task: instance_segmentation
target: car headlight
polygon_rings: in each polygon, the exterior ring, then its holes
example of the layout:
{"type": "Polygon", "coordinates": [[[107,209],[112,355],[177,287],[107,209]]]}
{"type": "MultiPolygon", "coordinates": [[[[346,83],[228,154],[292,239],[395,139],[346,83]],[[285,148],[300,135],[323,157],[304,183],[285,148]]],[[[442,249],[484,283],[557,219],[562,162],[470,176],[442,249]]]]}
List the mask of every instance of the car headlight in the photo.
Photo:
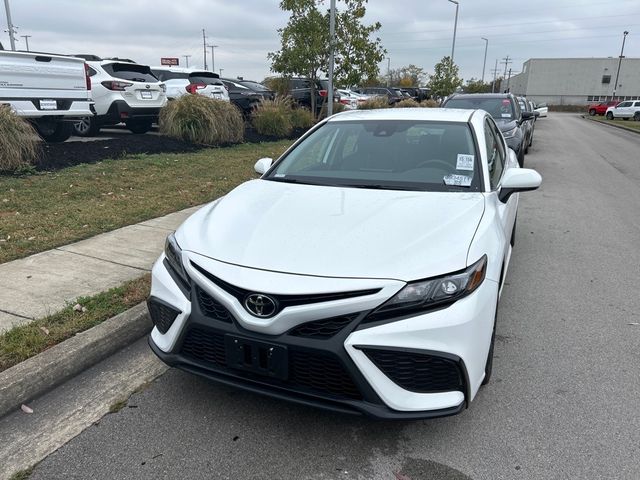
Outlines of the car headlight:
{"type": "Polygon", "coordinates": [[[512,129],[508,131],[502,133],[505,138],[511,138],[515,136],[518,128],[517,126],[512,129]]]}
{"type": "Polygon", "coordinates": [[[482,283],[485,277],[487,264],[487,256],[485,256],[463,271],[435,278],[409,283],[393,297],[373,312],[374,317],[382,313],[410,310],[424,310],[442,304],[449,304],[475,291],[482,283]]]}
{"type": "Polygon", "coordinates": [[[165,249],[164,251],[166,259],[169,265],[185,284],[188,284],[188,278],[182,262],[182,251],[175,238],[174,232],[167,237],[165,244],[165,249]]]}

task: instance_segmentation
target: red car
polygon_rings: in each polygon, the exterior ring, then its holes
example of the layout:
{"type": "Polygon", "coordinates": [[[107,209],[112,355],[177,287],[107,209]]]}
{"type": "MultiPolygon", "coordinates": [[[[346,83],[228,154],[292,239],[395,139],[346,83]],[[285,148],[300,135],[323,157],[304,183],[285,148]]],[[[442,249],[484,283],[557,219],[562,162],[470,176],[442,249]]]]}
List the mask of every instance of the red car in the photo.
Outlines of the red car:
{"type": "Polygon", "coordinates": [[[614,101],[602,102],[596,104],[592,104],[588,106],[588,112],[590,116],[601,115],[599,116],[604,116],[608,107],[615,106],[619,103],[619,99],[614,101]]]}

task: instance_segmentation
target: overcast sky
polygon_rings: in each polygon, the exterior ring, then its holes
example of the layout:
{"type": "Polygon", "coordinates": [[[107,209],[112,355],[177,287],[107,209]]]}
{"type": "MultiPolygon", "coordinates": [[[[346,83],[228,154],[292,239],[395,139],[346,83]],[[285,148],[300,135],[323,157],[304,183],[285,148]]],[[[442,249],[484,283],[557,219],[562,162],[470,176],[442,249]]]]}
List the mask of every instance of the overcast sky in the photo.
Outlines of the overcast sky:
{"type": "MultiPolygon", "coordinates": [[[[152,65],[159,64],[161,57],[178,57],[184,66],[182,55],[191,55],[190,66],[203,65],[202,28],[206,29],[208,43],[218,45],[215,51],[215,69],[224,68],[223,76],[248,78],[262,80],[269,72],[268,52],[278,50],[279,44],[277,29],[286,25],[288,16],[278,8],[279,0],[11,0],[13,23],[18,27],[18,35],[32,35],[28,43],[32,50],[62,53],[94,53],[98,55],[126,57],[152,65]]],[[[624,29],[629,31],[625,48],[625,57],[640,57],[640,0],[460,0],[458,27],[454,58],[464,79],[482,76],[485,37],[489,39],[485,78],[489,78],[496,62],[509,55],[514,74],[520,71],[525,60],[536,57],[602,57],[619,56],[624,29]]],[[[455,10],[455,5],[445,0],[369,0],[366,22],[380,21],[382,25],[379,35],[394,68],[413,63],[432,73],[434,64],[451,51],[455,10]]],[[[0,20],[6,30],[6,19],[0,2],[0,20]]],[[[7,34],[2,32],[1,42],[7,47],[9,43],[7,34]]],[[[24,39],[19,38],[18,49],[25,49],[24,39]]],[[[380,66],[386,73],[387,61],[380,66]]],[[[211,69],[210,48],[207,63],[211,69]]],[[[504,64],[499,64],[500,72],[504,71],[504,64]]]]}

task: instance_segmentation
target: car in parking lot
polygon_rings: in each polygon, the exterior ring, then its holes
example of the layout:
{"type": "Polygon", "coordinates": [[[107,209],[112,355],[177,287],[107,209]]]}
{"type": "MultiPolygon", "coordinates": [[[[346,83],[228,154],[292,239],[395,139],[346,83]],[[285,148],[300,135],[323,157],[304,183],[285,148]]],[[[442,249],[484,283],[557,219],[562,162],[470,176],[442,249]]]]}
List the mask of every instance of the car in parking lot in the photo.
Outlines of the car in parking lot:
{"type": "Polygon", "coordinates": [[[522,111],[516,97],[509,93],[485,94],[453,94],[442,103],[442,108],[482,109],[488,112],[494,118],[510,148],[515,151],[520,166],[524,166],[524,157],[527,146],[526,127],[525,122],[534,117],[534,113],[522,111]]]}
{"type": "Polygon", "coordinates": [[[386,109],[342,112],[320,122],[277,160],[261,158],[254,167],[262,178],[246,182],[198,211],[168,237],[165,250],[153,267],[149,309],[154,325],[149,341],[152,350],[167,364],[234,386],[297,402],[344,412],[359,412],[380,418],[412,419],[457,414],[467,407],[491,375],[497,306],[511,256],[519,192],[538,188],[542,179],[535,171],[519,168],[515,153],[509,149],[494,120],[483,110],[423,109],[386,109]]]}
{"type": "Polygon", "coordinates": [[[166,86],[154,76],[148,66],[135,63],[129,60],[109,59],[87,61],[88,73],[92,82],[92,88],[91,95],[95,105],[95,115],[85,117],[74,124],[75,134],[82,136],[93,136],[97,134],[101,127],[123,123],[134,133],[140,134],[149,131],[157,120],[160,110],[167,103],[166,86]]]}
{"type": "Polygon", "coordinates": [[[354,90],[357,92],[371,97],[378,96],[386,96],[390,106],[403,100],[404,98],[399,89],[396,89],[388,87],[363,87],[354,90]]]}
{"type": "Polygon", "coordinates": [[[152,69],[153,74],[166,85],[167,94],[168,100],[174,100],[188,94],[196,94],[215,99],[226,101],[230,101],[229,94],[218,74],[211,72],[202,70],[186,68],[161,66],[154,66],[152,69]]]}
{"type": "Polygon", "coordinates": [[[267,87],[266,85],[254,81],[242,79],[238,78],[240,79],[235,80],[240,84],[246,87],[251,89],[256,92],[261,94],[265,99],[269,100],[273,100],[275,97],[275,92],[267,87]]]}
{"type": "Polygon", "coordinates": [[[534,111],[538,112],[540,118],[541,117],[547,117],[548,115],[548,108],[547,104],[543,102],[543,103],[538,104],[534,103],[534,111]]]}
{"type": "Polygon", "coordinates": [[[612,120],[616,118],[621,118],[627,120],[631,118],[636,121],[640,121],[640,101],[624,101],[619,103],[615,106],[608,107],[606,111],[605,116],[608,120],[612,120]]]}
{"type": "Polygon", "coordinates": [[[226,88],[231,102],[235,105],[246,115],[250,114],[253,110],[263,99],[268,99],[267,95],[256,91],[238,82],[237,80],[225,78],[221,78],[220,80],[226,88]]]}
{"type": "Polygon", "coordinates": [[[615,107],[621,101],[617,100],[613,100],[611,101],[602,102],[594,104],[590,104],[587,108],[588,112],[590,116],[600,115],[601,116],[605,115],[608,108],[611,107],[615,107]]]}

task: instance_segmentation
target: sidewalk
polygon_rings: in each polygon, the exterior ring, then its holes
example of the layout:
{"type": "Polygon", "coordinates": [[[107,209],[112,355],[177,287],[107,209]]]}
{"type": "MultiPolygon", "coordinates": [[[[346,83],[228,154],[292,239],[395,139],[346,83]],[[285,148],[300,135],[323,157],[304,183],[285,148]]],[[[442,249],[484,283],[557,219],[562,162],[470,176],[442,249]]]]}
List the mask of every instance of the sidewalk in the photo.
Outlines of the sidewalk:
{"type": "Polygon", "coordinates": [[[125,227],[72,244],[36,254],[26,258],[0,264],[0,332],[59,311],[78,297],[93,295],[120,285],[128,280],[141,276],[148,271],[163,249],[165,237],[200,207],[193,207],[178,212],[125,227]]]}

